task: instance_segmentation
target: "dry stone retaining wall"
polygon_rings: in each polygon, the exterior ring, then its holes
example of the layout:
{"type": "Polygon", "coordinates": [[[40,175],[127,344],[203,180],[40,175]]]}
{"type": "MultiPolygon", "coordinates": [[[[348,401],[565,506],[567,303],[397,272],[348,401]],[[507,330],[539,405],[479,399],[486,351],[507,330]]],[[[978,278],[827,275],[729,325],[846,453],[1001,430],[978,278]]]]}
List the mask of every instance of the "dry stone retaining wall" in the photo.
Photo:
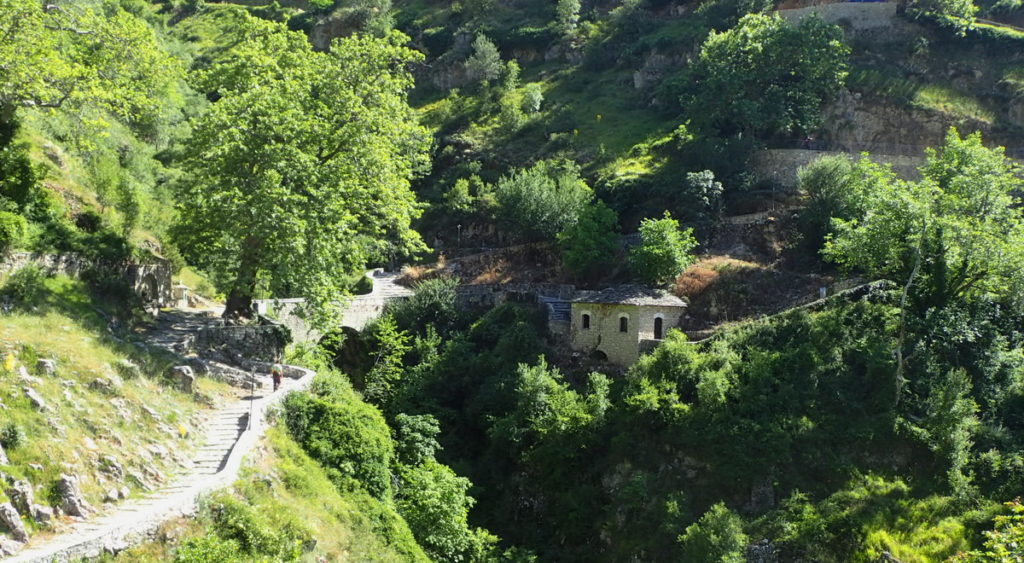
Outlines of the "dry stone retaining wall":
{"type": "MultiPolygon", "coordinates": [[[[764,182],[786,188],[794,188],[797,184],[797,175],[799,168],[823,156],[830,155],[848,155],[849,153],[837,151],[821,151],[802,149],[769,149],[758,152],[755,156],[752,163],[752,169],[756,179],[760,182],[764,182]]],[[[924,156],[914,156],[871,154],[870,157],[873,161],[886,164],[891,164],[896,174],[905,179],[912,180],[921,179],[917,169],[924,164],[924,156]]]]}
{"type": "Polygon", "coordinates": [[[77,278],[90,269],[94,269],[120,277],[128,283],[136,294],[146,302],[155,304],[162,307],[172,302],[172,271],[169,261],[154,256],[149,262],[132,262],[92,261],[73,253],[53,254],[47,253],[13,252],[7,254],[0,263],[0,274],[12,274],[30,265],[37,266],[49,275],[64,275],[77,278]]]}

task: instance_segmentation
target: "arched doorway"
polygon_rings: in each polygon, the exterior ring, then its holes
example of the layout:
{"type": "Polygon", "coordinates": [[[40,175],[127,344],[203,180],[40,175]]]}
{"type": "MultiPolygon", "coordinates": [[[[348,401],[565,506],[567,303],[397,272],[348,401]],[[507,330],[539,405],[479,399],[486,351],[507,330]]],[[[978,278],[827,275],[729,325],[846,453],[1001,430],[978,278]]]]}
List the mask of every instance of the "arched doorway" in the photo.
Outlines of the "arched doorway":
{"type": "Polygon", "coordinates": [[[654,339],[659,340],[663,339],[663,318],[657,316],[654,320],[654,339]]]}

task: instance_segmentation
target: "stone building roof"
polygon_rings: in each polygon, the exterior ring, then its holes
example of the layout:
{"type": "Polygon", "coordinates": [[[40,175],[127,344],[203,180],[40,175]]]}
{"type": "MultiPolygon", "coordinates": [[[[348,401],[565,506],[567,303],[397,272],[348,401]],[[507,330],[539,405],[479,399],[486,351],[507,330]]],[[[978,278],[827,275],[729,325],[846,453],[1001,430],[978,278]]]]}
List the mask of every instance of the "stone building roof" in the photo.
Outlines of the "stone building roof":
{"type": "Polygon", "coordinates": [[[576,303],[617,304],[645,306],[680,307],[686,307],[686,302],[664,290],[635,285],[621,285],[611,287],[598,291],[578,291],[572,301],[576,303]]]}

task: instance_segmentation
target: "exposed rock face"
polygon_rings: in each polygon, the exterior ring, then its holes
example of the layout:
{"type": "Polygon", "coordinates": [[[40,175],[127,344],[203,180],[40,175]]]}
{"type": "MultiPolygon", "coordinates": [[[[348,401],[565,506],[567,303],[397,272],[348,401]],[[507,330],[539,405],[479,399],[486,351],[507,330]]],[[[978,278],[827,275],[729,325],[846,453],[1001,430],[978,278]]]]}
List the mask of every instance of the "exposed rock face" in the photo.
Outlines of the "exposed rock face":
{"type": "Polygon", "coordinates": [[[123,385],[123,382],[120,377],[111,374],[107,377],[101,377],[94,380],[89,384],[90,388],[106,394],[117,394],[123,385]]]}
{"type": "Polygon", "coordinates": [[[15,541],[5,537],[0,536],[0,557],[6,557],[14,555],[24,548],[24,543],[15,541]]]}
{"type": "Polygon", "coordinates": [[[10,502],[0,504],[0,524],[10,531],[12,537],[18,542],[24,543],[28,541],[29,537],[28,533],[22,522],[18,512],[10,502]]]}
{"type": "Polygon", "coordinates": [[[779,557],[774,545],[767,539],[762,539],[761,541],[748,546],[746,554],[746,563],[778,563],[779,557]]]}
{"type": "Polygon", "coordinates": [[[193,389],[195,377],[193,370],[190,366],[181,365],[183,366],[175,366],[171,371],[171,376],[175,383],[181,391],[191,393],[193,389]]]}
{"type": "Polygon", "coordinates": [[[867,151],[873,154],[897,154],[920,155],[924,147],[942,145],[949,126],[956,125],[963,131],[980,130],[987,140],[999,141],[992,136],[992,129],[987,123],[957,118],[937,112],[924,110],[844,92],[834,102],[823,109],[823,122],[825,126],[825,136],[832,148],[855,152],[867,151]]]}
{"type": "Polygon", "coordinates": [[[50,359],[38,359],[36,369],[38,373],[42,375],[51,376],[56,373],[57,365],[56,360],[50,359]]]}
{"type": "Polygon", "coordinates": [[[9,464],[9,460],[4,449],[2,445],[0,445],[0,465],[5,465],[9,464]]]}
{"type": "Polygon", "coordinates": [[[25,394],[29,399],[33,405],[37,410],[44,411],[49,409],[45,401],[35,390],[30,387],[24,387],[23,389],[25,394]]]}
{"type": "Polygon", "coordinates": [[[100,462],[101,466],[101,470],[112,478],[119,481],[123,480],[125,473],[124,468],[114,456],[108,456],[110,455],[102,457],[100,462]]]}
{"type": "Polygon", "coordinates": [[[5,491],[12,504],[19,513],[27,516],[31,515],[31,509],[35,502],[34,495],[34,491],[30,482],[26,480],[17,480],[9,487],[5,491]]]}
{"type": "Polygon", "coordinates": [[[36,504],[32,508],[32,516],[35,521],[40,524],[47,524],[54,518],[54,512],[52,508],[36,504]]]}
{"type": "Polygon", "coordinates": [[[82,496],[78,486],[78,477],[71,475],[62,474],[57,486],[59,496],[61,500],[61,509],[66,513],[73,516],[85,517],[91,512],[91,508],[82,496]]]}

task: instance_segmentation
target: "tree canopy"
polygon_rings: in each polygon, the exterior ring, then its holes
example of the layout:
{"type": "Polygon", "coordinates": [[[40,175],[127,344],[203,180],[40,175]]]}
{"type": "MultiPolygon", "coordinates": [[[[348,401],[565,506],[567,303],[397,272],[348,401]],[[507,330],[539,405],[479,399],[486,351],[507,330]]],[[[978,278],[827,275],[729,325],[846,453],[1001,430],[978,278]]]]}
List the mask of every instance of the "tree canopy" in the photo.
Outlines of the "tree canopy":
{"type": "Polygon", "coordinates": [[[162,91],[166,89],[182,71],[181,65],[160,48],[152,29],[143,21],[125,10],[116,2],[41,2],[33,0],[0,0],[0,104],[0,122],[9,123],[18,107],[60,107],[74,103],[93,102],[123,117],[131,117],[154,109],[162,91]]]}
{"type": "Polygon", "coordinates": [[[1024,215],[1013,193],[1024,185],[1016,173],[1016,166],[1004,154],[1004,149],[986,149],[978,132],[962,138],[955,128],[949,130],[943,147],[928,150],[921,182],[907,182],[891,177],[870,183],[862,194],[850,194],[859,199],[860,214],[850,219],[835,218],[835,232],[825,246],[824,255],[838,264],[864,271],[875,277],[888,277],[920,287],[918,293],[927,305],[943,305],[954,300],[985,294],[1008,294],[1021,287],[1021,279],[1024,274],[1024,215]]]}
{"type": "Polygon", "coordinates": [[[696,125],[722,136],[741,134],[757,136],[789,135],[813,130],[820,121],[820,106],[838,92],[845,80],[849,47],[843,43],[841,28],[811,16],[794,27],[776,15],[748,14],[740,19],[736,26],[724,32],[712,32],[705,41],[698,57],[686,77],[688,85],[681,101],[696,125]]]}
{"type": "Polygon", "coordinates": [[[409,223],[421,212],[408,185],[416,169],[425,164],[426,135],[407,103],[406,94],[413,81],[406,67],[420,56],[402,45],[407,38],[396,32],[382,38],[355,36],[335,41],[329,53],[314,52],[302,34],[289,31],[282,25],[249,18],[241,30],[242,38],[227,54],[198,76],[199,86],[221,98],[195,121],[185,160],[188,173],[179,193],[180,223],[174,232],[194,263],[210,272],[230,297],[225,314],[246,313],[258,285],[274,296],[304,296],[314,322],[328,322],[345,287],[346,279],[364,267],[366,261],[417,252],[425,247],[409,223]]]}

